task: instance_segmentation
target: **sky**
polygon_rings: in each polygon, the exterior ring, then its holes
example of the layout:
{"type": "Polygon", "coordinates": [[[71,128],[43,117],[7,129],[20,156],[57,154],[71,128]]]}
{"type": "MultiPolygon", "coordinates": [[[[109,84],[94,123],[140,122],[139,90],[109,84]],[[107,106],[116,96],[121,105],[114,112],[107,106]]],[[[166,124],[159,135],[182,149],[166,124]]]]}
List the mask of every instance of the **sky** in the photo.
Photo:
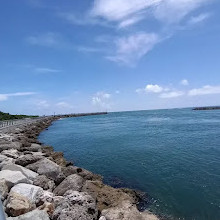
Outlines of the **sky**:
{"type": "Polygon", "coordinates": [[[34,114],[43,115],[86,112],[106,111],[121,111],[176,108],[200,106],[220,105],[220,2],[216,0],[85,0],[21,0],[17,1],[9,0],[0,0],[1,4],[0,11],[0,111],[9,112],[13,114],[34,114]]]}

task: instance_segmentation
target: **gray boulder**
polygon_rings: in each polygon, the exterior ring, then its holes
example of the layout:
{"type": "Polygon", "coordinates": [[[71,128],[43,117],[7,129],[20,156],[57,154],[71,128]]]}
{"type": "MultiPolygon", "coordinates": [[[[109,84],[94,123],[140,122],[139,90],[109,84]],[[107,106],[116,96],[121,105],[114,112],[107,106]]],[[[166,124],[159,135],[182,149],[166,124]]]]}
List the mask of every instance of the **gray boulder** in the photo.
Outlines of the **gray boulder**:
{"type": "Polygon", "coordinates": [[[0,172],[0,179],[5,179],[6,181],[7,186],[10,188],[15,185],[19,183],[31,183],[31,181],[24,175],[19,171],[3,170],[1,171],[0,172]]]}
{"type": "Polygon", "coordinates": [[[19,171],[29,179],[32,180],[36,178],[39,174],[28,169],[19,165],[13,164],[9,164],[11,165],[7,165],[3,166],[2,170],[8,170],[15,171],[19,171]]]}
{"type": "Polygon", "coordinates": [[[26,148],[30,151],[37,152],[41,151],[42,147],[41,145],[34,143],[32,143],[30,147],[26,148]]]}
{"type": "Polygon", "coordinates": [[[55,184],[53,180],[48,179],[45,175],[40,175],[36,177],[33,182],[34,185],[41,187],[45,190],[47,190],[51,191],[55,188],[55,184]]]}
{"type": "Polygon", "coordinates": [[[11,188],[9,195],[11,195],[11,193],[15,193],[21,195],[26,198],[33,204],[37,203],[36,202],[36,198],[39,193],[43,193],[43,189],[40,187],[34,185],[22,183],[21,183],[19,184],[18,184],[11,188]]]}
{"type": "Polygon", "coordinates": [[[7,158],[0,163],[0,170],[6,165],[10,165],[15,163],[15,159],[7,157],[7,158]]]}
{"type": "Polygon", "coordinates": [[[9,190],[5,179],[0,179],[0,192],[1,200],[4,200],[5,199],[7,195],[9,190]]]}
{"type": "Polygon", "coordinates": [[[30,201],[25,197],[19,194],[15,193],[10,193],[7,199],[6,204],[6,210],[5,208],[6,213],[10,216],[17,216],[21,215],[30,211],[33,207],[30,201]]]}
{"type": "Polygon", "coordinates": [[[15,159],[19,157],[19,153],[17,149],[11,149],[7,150],[3,150],[1,153],[2,155],[15,159]]]}
{"type": "Polygon", "coordinates": [[[49,216],[48,215],[45,211],[36,209],[23,215],[17,216],[19,217],[10,217],[6,219],[8,220],[49,220],[49,216]]]}
{"type": "Polygon", "coordinates": [[[7,159],[8,159],[8,157],[4,155],[1,155],[0,153],[0,163],[7,159]]]}
{"type": "MultiPolygon", "coordinates": [[[[7,158],[4,159],[0,164],[0,171],[2,168],[3,167],[6,165],[10,165],[15,163],[15,159],[7,157],[7,158]]],[[[2,156],[3,156],[3,155],[2,154],[2,156]]]]}
{"type": "Polygon", "coordinates": [[[66,178],[54,189],[53,193],[56,195],[62,196],[66,192],[69,190],[77,191],[81,191],[83,184],[84,181],[83,178],[76,174],[73,174],[71,175],[66,178]]]}
{"type": "Polygon", "coordinates": [[[26,165],[34,163],[36,162],[43,158],[43,156],[39,155],[25,154],[27,155],[23,155],[16,159],[15,163],[22,166],[28,166],[26,165]]]}
{"type": "Polygon", "coordinates": [[[19,142],[9,142],[11,143],[6,143],[0,144],[0,152],[2,152],[4,150],[15,149],[19,150],[21,148],[22,144],[19,142]]]}
{"type": "Polygon", "coordinates": [[[44,158],[32,164],[29,164],[26,168],[30,169],[36,172],[41,175],[44,175],[51,179],[56,180],[57,177],[61,171],[61,168],[57,164],[46,158],[44,158]]]}
{"type": "Polygon", "coordinates": [[[95,200],[88,194],[84,192],[80,192],[69,190],[71,191],[66,192],[64,196],[64,199],[59,202],[55,209],[53,216],[53,220],[90,220],[97,219],[98,215],[98,213],[95,200]]]}

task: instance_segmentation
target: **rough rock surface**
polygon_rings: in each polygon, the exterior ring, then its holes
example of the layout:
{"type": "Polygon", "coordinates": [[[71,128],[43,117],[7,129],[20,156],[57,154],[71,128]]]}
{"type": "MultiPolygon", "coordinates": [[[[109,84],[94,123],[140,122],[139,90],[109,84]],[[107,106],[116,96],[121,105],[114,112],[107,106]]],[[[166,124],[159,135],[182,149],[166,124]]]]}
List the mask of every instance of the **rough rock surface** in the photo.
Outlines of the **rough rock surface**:
{"type": "Polygon", "coordinates": [[[53,216],[53,220],[90,220],[97,219],[98,215],[98,211],[96,208],[96,203],[94,199],[87,193],[83,192],[79,192],[70,190],[71,191],[67,191],[64,195],[64,200],[61,200],[59,204],[57,206],[54,212],[53,216]]]}
{"type": "Polygon", "coordinates": [[[7,165],[3,166],[2,170],[8,170],[15,171],[19,171],[29,179],[32,180],[36,178],[39,174],[28,169],[19,165],[13,164],[9,164],[11,165],[7,165]]]}
{"type": "Polygon", "coordinates": [[[11,195],[11,193],[15,193],[20,195],[26,198],[33,204],[37,203],[36,202],[36,200],[37,194],[43,192],[43,189],[40,187],[30,184],[29,184],[22,183],[18,184],[11,188],[9,195],[11,195]]]}
{"type": "Polygon", "coordinates": [[[3,170],[1,171],[0,172],[0,179],[5,179],[6,181],[7,186],[10,188],[15,185],[19,183],[31,183],[31,181],[24,175],[19,171],[3,170]]]}
{"type": "Polygon", "coordinates": [[[21,148],[22,144],[18,142],[6,142],[2,144],[0,144],[0,152],[2,152],[4,150],[16,149],[19,150],[21,148]]]}
{"type": "Polygon", "coordinates": [[[36,177],[33,182],[34,185],[41,187],[45,190],[47,190],[51,191],[55,188],[55,184],[54,181],[53,181],[49,179],[44,175],[40,175],[36,177]]]}
{"type": "Polygon", "coordinates": [[[1,153],[1,154],[11,158],[15,159],[19,157],[19,153],[18,150],[14,149],[11,149],[7,150],[3,150],[1,153]]]}
{"type": "Polygon", "coordinates": [[[4,155],[1,155],[0,153],[0,163],[7,159],[8,159],[8,157],[4,155]]]}
{"type": "Polygon", "coordinates": [[[49,220],[49,216],[48,215],[45,211],[36,209],[23,215],[17,216],[19,217],[10,217],[6,219],[8,220],[49,220]]]}
{"type": "Polygon", "coordinates": [[[60,185],[59,185],[54,189],[53,193],[60,196],[65,195],[63,194],[69,190],[80,191],[82,189],[83,183],[83,178],[76,174],[73,174],[69,176],[60,183],[60,185]]]}
{"type": "Polygon", "coordinates": [[[104,216],[105,216],[106,220],[145,220],[158,220],[158,218],[151,214],[142,212],[142,213],[138,211],[134,204],[131,204],[131,202],[127,200],[127,201],[125,200],[119,205],[118,206],[103,210],[101,214],[104,216]]]}
{"type": "Polygon", "coordinates": [[[30,169],[36,172],[41,175],[44,175],[51,179],[55,180],[61,171],[61,168],[57,164],[46,158],[44,158],[32,164],[29,164],[26,168],[30,169]]]}
{"type": "Polygon", "coordinates": [[[34,163],[36,162],[43,158],[44,157],[40,155],[36,155],[28,154],[27,155],[23,155],[16,159],[15,163],[22,166],[28,166],[26,165],[34,163]]]}
{"type": "Polygon", "coordinates": [[[18,216],[28,212],[31,211],[32,207],[32,205],[30,201],[25,197],[21,195],[14,192],[10,193],[6,202],[6,213],[10,216],[18,216]]]}
{"type": "Polygon", "coordinates": [[[80,168],[76,166],[67,166],[69,167],[64,167],[63,166],[62,171],[66,177],[67,176],[68,176],[72,174],[77,174],[81,176],[83,178],[87,180],[100,180],[101,182],[102,178],[100,175],[94,174],[91,172],[82,168],[80,168]]]}
{"type": "Polygon", "coordinates": [[[4,200],[5,199],[7,195],[9,190],[5,179],[0,179],[0,192],[1,200],[4,200]]]}
{"type": "Polygon", "coordinates": [[[103,184],[101,176],[79,167],[73,166],[73,163],[66,161],[62,152],[54,152],[53,147],[41,145],[37,139],[40,132],[49,126],[55,120],[61,118],[60,117],[48,117],[29,120],[23,120],[24,124],[17,125],[4,128],[0,128],[0,191],[2,198],[3,207],[9,216],[18,216],[16,217],[7,217],[8,220],[67,220],[113,220],[111,219],[120,220],[130,219],[139,220],[154,220],[159,218],[147,212],[140,213],[136,207],[138,196],[134,191],[127,189],[116,189],[103,184]]]}
{"type": "Polygon", "coordinates": [[[86,181],[82,189],[82,191],[88,192],[93,198],[97,200],[97,205],[99,210],[102,210],[107,208],[116,206],[122,202],[122,201],[127,200],[132,201],[130,202],[135,203],[135,198],[134,198],[130,195],[126,193],[121,189],[116,189],[107,185],[104,184],[100,181],[86,181]]]}
{"type": "Polygon", "coordinates": [[[8,158],[8,157],[0,163],[0,170],[1,170],[3,166],[13,164],[15,163],[15,159],[11,158],[8,158]]]}

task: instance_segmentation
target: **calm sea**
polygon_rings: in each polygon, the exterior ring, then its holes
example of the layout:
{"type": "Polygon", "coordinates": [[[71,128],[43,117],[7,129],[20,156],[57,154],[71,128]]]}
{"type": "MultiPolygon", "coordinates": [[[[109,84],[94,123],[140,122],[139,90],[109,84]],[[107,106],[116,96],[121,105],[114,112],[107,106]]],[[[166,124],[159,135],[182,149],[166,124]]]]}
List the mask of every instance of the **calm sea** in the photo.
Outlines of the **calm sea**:
{"type": "Polygon", "coordinates": [[[147,193],[148,197],[148,209],[158,214],[164,215],[169,218],[173,219],[220,220],[220,111],[193,111],[190,109],[174,109],[170,110],[136,111],[130,112],[110,113],[106,115],[80,117],[64,119],[56,121],[48,130],[41,133],[39,140],[48,145],[52,145],[56,151],[63,151],[67,159],[74,161],[75,165],[82,167],[104,176],[105,182],[117,187],[124,186],[140,190],[147,193]]]}

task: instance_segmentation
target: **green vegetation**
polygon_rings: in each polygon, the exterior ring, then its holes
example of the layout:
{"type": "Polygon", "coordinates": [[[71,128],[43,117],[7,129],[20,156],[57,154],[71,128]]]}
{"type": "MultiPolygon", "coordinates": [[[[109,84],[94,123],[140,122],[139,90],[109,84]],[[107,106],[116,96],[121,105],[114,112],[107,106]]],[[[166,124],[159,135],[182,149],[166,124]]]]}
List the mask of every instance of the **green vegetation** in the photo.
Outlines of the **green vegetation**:
{"type": "Polygon", "coordinates": [[[30,118],[39,117],[37,116],[22,115],[12,115],[8,113],[4,113],[0,111],[0,121],[3,120],[12,120],[17,119],[30,118]]]}

